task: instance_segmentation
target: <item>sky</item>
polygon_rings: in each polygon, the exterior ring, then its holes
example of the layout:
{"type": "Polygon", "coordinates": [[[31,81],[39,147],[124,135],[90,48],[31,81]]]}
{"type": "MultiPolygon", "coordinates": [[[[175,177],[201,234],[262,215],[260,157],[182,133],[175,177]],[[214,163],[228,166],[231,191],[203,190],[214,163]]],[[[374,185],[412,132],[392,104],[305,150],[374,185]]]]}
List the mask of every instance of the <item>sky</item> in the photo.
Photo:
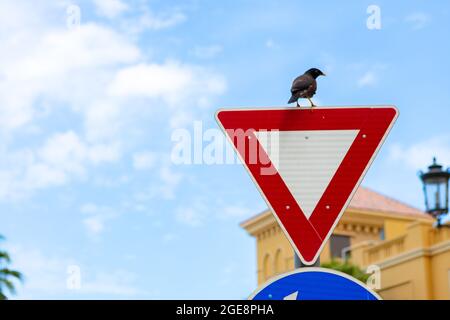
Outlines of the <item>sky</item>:
{"type": "Polygon", "coordinates": [[[423,209],[423,196],[417,172],[430,164],[433,156],[442,164],[450,167],[449,89],[450,57],[450,5],[441,1],[269,1],[249,0],[239,1],[47,0],[0,0],[0,230],[7,240],[1,244],[11,253],[14,267],[25,274],[25,282],[18,285],[17,299],[243,299],[256,289],[256,242],[238,224],[265,209],[266,205],[241,164],[177,163],[173,157],[179,135],[187,132],[204,153],[211,137],[220,138],[214,116],[215,110],[225,107],[286,106],[292,80],[311,66],[321,68],[328,76],[319,79],[319,88],[314,100],[319,106],[396,105],[401,115],[362,183],[367,187],[423,209]],[[205,137],[195,140],[194,128],[200,128],[205,137]]]}

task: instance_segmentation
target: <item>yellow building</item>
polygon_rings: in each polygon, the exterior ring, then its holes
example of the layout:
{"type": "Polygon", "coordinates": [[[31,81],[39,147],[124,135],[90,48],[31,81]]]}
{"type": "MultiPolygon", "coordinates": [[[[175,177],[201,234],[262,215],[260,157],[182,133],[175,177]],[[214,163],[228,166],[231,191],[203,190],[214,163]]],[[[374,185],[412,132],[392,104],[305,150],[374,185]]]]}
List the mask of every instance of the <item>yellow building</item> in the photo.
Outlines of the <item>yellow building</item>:
{"type": "MultiPolygon", "coordinates": [[[[333,258],[344,258],[364,269],[375,264],[380,270],[381,289],[375,290],[385,299],[450,299],[450,228],[435,229],[432,225],[434,220],[422,211],[363,187],[360,186],[321,254],[320,261],[325,263],[333,258]]],[[[294,252],[289,242],[278,225],[271,212],[267,210],[241,223],[241,227],[257,239],[257,272],[258,286],[273,276],[294,269],[294,252]]]]}

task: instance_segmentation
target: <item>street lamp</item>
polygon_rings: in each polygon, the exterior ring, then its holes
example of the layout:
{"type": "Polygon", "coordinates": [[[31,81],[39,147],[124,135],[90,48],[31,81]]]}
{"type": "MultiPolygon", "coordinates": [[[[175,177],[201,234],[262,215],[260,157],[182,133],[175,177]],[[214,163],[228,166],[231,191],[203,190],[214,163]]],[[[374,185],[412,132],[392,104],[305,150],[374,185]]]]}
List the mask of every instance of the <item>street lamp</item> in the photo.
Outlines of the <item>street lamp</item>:
{"type": "Polygon", "coordinates": [[[433,160],[433,164],[428,167],[428,172],[419,171],[419,175],[423,183],[423,188],[425,199],[426,212],[432,216],[437,220],[437,226],[441,228],[441,217],[449,212],[449,182],[450,174],[449,169],[445,170],[442,169],[442,165],[436,164],[436,159],[434,156],[433,160]]]}

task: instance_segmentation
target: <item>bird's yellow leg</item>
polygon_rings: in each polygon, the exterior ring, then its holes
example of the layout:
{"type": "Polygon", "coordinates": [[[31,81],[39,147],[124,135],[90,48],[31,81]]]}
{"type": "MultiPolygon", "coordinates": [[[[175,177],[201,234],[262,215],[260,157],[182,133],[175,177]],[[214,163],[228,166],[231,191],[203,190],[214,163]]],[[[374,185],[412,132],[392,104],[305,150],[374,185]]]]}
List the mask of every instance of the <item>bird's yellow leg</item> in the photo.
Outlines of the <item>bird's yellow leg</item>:
{"type": "Polygon", "coordinates": [[[316,107],[310,98],[307,98],[309,101],[311,105],[311,109],[314,109],[312,108],[316,107]]]}

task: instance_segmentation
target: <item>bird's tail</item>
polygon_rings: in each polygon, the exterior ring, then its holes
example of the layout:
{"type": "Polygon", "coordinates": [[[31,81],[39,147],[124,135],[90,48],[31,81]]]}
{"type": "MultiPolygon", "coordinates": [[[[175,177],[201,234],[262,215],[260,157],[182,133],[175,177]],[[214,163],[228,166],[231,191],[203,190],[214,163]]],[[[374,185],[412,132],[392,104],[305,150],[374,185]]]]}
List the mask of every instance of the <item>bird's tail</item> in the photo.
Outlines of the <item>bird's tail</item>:
{"type": "Polygon", "coordinates": [[[289,100],[288,103],[292,103],[298,100],[298,98],[294,95],[292,95],[289,100]]]}

